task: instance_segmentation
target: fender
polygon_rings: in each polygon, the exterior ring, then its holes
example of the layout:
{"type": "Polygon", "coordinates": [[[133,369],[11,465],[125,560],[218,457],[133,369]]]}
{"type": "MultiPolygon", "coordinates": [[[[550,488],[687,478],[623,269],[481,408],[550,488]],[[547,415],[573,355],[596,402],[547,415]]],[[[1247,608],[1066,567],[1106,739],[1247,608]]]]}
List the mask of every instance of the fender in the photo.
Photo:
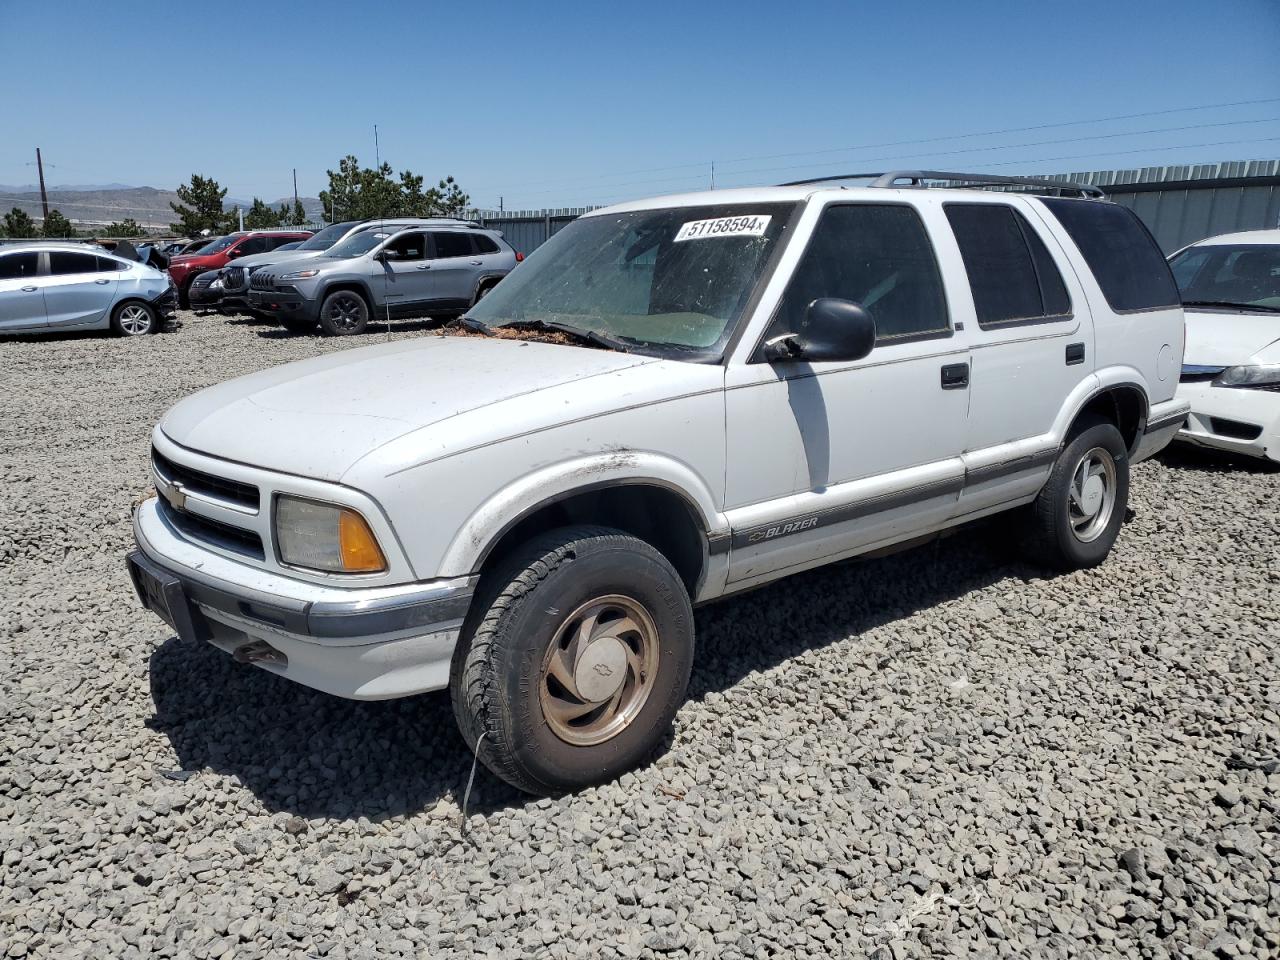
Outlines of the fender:
{"type": "Polygon", "coordinates": [[[1082,381],[1068,397],[1053,426],[1052,434],[1058,444],[1063,442],[1071,425],[1090,401],[1101,394],[1120,387],[1136,390],[1141,395],[1143,408],[1139,419],[1138,434],[1141,435],[1149,409],[1149,392],[1145,379],[1138,369],[1128,366],[1112,366],[1095,371],[1093,376],[1082,381]]]}
{"type": "Polygon", "coordinates": [[[438,565],[441,570],[477,571],[492,548],[506,532],[535,511],[576,494],[607,486],[627,484],[649,484],[666,488],[684,498],[708,540],[721,541],[729,532],[728,522],[717,508],[710,489],[704,480],[687,465],[670,457],[650,451],[613,450],[555,463],[520,478],[485,501],[462,523],[438,565]]]}
{"type": "Polygon", "coordinates": [[[508,274],[504,273],[483,273],[477,280],[473,288],[472,297],[472,302],[474,303],[481,287],[487,282],[491,280],[500,281],[508,274]]]}
{"type": "Polygon", "coordinates": [[[321,286],[314,301],[318,308],[322,303],[333,287],[354,287],[359,289],[369,307],[371,314],[378,309],[378,304],[367,281],[363,279],[336,279],[328,281],[321,286]]]}

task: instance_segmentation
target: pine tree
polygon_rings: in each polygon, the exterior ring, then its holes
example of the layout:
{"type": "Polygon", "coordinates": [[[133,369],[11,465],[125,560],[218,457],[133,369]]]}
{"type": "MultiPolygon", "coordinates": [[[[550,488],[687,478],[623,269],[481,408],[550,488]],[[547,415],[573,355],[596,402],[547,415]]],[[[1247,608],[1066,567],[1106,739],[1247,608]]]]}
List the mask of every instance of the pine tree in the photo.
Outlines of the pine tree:
{"type": "Polygon", "coordinates": [[[176,191],[182,204],[169,203],[179,221],[170,225],[173,231],[184,236],[193,237],[199,236],[203,231],[222,232],[232,229],[235,219],[234,213],[223,212],[223,203],[227,190],[220,187],[216,180],[193,174],[189,185],[179,186],[176,191]]]}

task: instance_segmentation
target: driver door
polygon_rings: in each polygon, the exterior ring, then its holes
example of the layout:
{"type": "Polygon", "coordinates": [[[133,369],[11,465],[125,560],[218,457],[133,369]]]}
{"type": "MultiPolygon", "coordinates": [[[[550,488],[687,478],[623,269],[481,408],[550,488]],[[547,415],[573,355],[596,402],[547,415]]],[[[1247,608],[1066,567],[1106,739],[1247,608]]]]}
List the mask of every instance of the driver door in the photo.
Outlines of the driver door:
{"type": "Polygon", "coordinates": [[[419,230],[399,233],[387,242],[382,249],[385,258],[373,261],[373,283],[382,287],[375,292],[382,294],[385,305],[393,312],[412,312],[434,297],[435,280],[431,272],[427,235],[419,230]]]}
{"type": "Polygon", "coordinates": [[[761,343],[797,329],[810,302],[824,296],[862,303],[876,321],[877,340],[869,355],[853,362],[764,361],[757,345],[726,373],[727,458],[726,510],[733,530],[728,585],[732,590],[933,529],[953,514],[962,484],[970,357],[964,334],[953,329],[947,302],[951,300],[932,241],[941,212],[924,203],[834,203],[824,208],[761,343]]]}

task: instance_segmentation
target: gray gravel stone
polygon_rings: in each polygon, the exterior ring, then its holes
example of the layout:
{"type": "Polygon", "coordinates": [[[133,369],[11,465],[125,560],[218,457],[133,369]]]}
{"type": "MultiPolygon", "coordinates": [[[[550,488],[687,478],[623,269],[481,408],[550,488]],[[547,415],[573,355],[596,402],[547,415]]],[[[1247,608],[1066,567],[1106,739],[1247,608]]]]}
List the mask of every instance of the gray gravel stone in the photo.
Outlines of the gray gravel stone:
{"type": "MultiPolygon", "coordinates": [[[[461,793],[471,766],[443,694],[384,704],[342,702],[234,662],[214,648],[185,646],[136,602],[124,570],[131,505],[148,491],[148,434],[166,407],[199,387],[290,360],[382,342],[385,332],[339,340],[292,336],[249,320],[182,314],[182,330],[129,342],[92,335],[0,340],[0,658],[0,954],[16,957],[569,957],[1280,956],[1280,803],[1277,598],[1280,594],[1280,475],[1259,466],[1176,452],[1133,469],[1134,511],[1111,558],[1099,569],[1055,577],[1007,558],[1000,526],[895,557],[819,570],[697,612],[699,657],[669,744],[647,767],[569,798],[533,801],[478,773],[466,836],[459,832],[461,793]]],[[[391,337],[430,336],[428,324],[402,324],[391,337]]]]}

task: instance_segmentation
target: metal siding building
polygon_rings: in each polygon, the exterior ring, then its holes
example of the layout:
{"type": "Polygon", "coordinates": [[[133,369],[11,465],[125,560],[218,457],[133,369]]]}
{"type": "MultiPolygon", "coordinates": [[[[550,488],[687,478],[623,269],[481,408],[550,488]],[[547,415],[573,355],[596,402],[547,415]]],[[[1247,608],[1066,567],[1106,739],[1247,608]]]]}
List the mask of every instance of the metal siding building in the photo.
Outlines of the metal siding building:
{"type": "MultiPolygon", "coordinates": [[[[1069,180],[1101,186],[1112,200],[1130,208],[1145,222],[1166,254],[1203,238],[1224,233],[1280,226],[1280,160],[1254,160],[1195,165],[1182,165],[1050,175],[1046,179],[1069,180]]],[[[571,221],[593,207],[516,212],[478,211],[475,216],[486,225],[502,231],[507,240],[521,253],[530,253],[571,221]]]]}

